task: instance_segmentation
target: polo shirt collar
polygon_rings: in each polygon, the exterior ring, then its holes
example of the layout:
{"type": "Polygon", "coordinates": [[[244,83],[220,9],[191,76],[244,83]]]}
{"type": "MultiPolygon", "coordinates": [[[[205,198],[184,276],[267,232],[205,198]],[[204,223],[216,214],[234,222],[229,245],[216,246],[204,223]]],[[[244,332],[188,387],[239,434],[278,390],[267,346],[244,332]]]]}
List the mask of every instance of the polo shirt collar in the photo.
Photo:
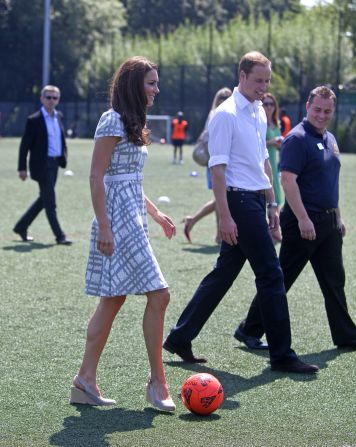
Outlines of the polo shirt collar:
{"type": "Polygon", "coordinates": [[[316,131],[315,127],[308,121],[306,117],[304,118],[303,119],[302,124],[305,130],[312,135],[320,138],[325,136],[327,132],[328,131],[324,131],[323,135],[316,131]]]}

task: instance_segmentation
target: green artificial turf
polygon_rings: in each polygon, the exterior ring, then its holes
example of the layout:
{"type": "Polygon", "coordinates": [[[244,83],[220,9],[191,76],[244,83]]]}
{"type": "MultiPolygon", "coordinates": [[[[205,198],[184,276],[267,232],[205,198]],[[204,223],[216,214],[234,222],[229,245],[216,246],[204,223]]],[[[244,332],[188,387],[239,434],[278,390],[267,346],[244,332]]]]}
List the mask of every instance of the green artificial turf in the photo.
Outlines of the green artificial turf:
{"type": "MultiPolygon", "coordinates": [[[[71,380],[81,362],[87,322],[96,305],[96,299],[85,296],[83,290],[89,231],[93,214],[90,200],[88,180],[92,144],[90,140],[69,140],[70,161],[68,167],[75,175],[66,176],[60,171],[57,189],[59,219],[68,237],[75,242],[72,247],[56,246],[44,212],[29,229],[36,241],[27,245],[11,232],[15,222],[37,194],[37,184],[29,180],[23,183],[17,177],[16,169],[19,139],[4,139],[0,139],[0,192],[1,208],[0,231],[1,256],[0,271],[1,284],[0,341],[1,346],[0,377],[0,447],[41,447],[49,445],[71,447],[142,447],[146,446],[169,447],[204,446],[233,447],[337,447],[356,446],[355,352],[333,349],[321,293],[311,269],[307,267],[289,293],[289,300],[294,348],[303,359],[320,365],[322,371],[314,377],[273,372],[269,369],[267,353],[249,352],[232,337],[235,327],[245,315],[254,293],[254,278],[248,264],[193,344],[194,352],[206,355],[210,359],[206,365],[190,365],[179,362],[177,357],[164,353],[167,378],[178,408],[174,415],[161,413],[147,406],[144,399],[144,385],[149,371],[142,333],[142,318],[146,297],[130,296],[116,320],[99,368],[98,381],[105,396],[115,398],[119,404],[111,408],[94,408],[68,405],[71,380]],[[201,370],[217,376],[224,388],[225,398],[222,407],[209,417],[199,417],[189,413],[177,397],[183,382],[190,375],[201,370]]],[[[167,311],[165,335],[175,322],[200,281],[213,265],[218,253],[215,244],[215,217],[211,215],[199,223],[192,232],[193,245],[186,244],[181,220],[212,197],[212,192],[206,189],[205,169],[193,164],[190,146],[184,146],[185,165],[171,165],[172,149],[167,145],[151,145],[145,170],[144,191],[156,203],[159,196],[168,196],[171,202],[160,207],[177,222],[177,236],[171,241],[166,240],[161,229],[150,220],[152,245],[171,290],[171,302],[167,311]],[[197,176],[189,175],[196,170],[197,176]]],[[[348,232],[344,242],[344,260],[347,278],[346,289],[351,316],[356,317],[356,204],[355,199],[356,155],[342,155],[341,205],[348,232]]]]}

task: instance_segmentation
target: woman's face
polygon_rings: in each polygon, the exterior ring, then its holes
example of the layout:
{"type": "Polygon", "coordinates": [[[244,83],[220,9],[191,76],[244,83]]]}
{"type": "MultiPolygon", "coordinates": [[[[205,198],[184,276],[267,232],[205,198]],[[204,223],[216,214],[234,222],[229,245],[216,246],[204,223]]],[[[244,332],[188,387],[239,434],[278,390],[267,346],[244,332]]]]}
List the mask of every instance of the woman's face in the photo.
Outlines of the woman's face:
{"type": "Polygon", "coordinates": [[[267,115],[271,115],[274,111],[275,110],[275,106],[274,102],[272,98],[268,96],[267,96],[262,99],[263,106],[267,115]]]}
{"type": "Polygon", "coordinates": [[[146,74],[144,78],[144,90],[146,95],[147,101],[147,107],[151,107],[153,105],[154,101],[155,95],[159,93],[158,84],[159,78],[158,80],[158,75],[157,70],[153,69],[146,73],[146,74]]]}

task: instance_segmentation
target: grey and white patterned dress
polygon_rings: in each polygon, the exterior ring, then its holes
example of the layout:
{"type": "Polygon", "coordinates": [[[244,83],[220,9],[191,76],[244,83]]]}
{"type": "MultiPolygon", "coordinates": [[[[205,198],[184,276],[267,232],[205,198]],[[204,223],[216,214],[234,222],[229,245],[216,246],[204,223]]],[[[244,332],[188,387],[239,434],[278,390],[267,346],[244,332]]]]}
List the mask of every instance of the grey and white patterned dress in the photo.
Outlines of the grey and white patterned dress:
{"type": "Polygon", "coordinates": [[[106,136],[118,136],[122,138],[114,148],[111,159],[104,178],[106,197],[106,207],[114,239],[114,251],[111,257],[103,255],[96,247],[98,228],[97,221],[95,217],[92,224],[90,247],[86,273],[86,286],[85,290],[88,295],[108,297],[131,294],[141,294],[150,291],[166,288],[167,284],[163,276],[150,244],[148,235],[147,214],[142,183],[142,172],[147,153],[147,148],[138,146],[128,141],[120,115],[112,109],[103,114],[100,119],[96,130],[94,140],[106,136]]]}

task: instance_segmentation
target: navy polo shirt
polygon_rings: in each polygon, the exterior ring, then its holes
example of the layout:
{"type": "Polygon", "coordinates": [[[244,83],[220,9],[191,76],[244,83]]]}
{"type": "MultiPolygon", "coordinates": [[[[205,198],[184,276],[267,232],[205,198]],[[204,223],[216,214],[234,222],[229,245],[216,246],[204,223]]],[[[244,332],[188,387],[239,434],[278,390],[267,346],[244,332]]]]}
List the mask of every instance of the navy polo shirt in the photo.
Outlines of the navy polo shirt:
{"type": "Polygon", "coordinates": [[[282,144],[281,151],[280,170],[290,172],[297,175],[297,183],[299,187],[302,201],[307,211],[316,212],[323,212],[327,209],[338,207],[339,197],[339,174],[341,165],[339,155],[339,151],[335,137],[330,132],[325,131],[323,135],[319,134],[305,117],[302,122],[292,129],[282,144]]]}

